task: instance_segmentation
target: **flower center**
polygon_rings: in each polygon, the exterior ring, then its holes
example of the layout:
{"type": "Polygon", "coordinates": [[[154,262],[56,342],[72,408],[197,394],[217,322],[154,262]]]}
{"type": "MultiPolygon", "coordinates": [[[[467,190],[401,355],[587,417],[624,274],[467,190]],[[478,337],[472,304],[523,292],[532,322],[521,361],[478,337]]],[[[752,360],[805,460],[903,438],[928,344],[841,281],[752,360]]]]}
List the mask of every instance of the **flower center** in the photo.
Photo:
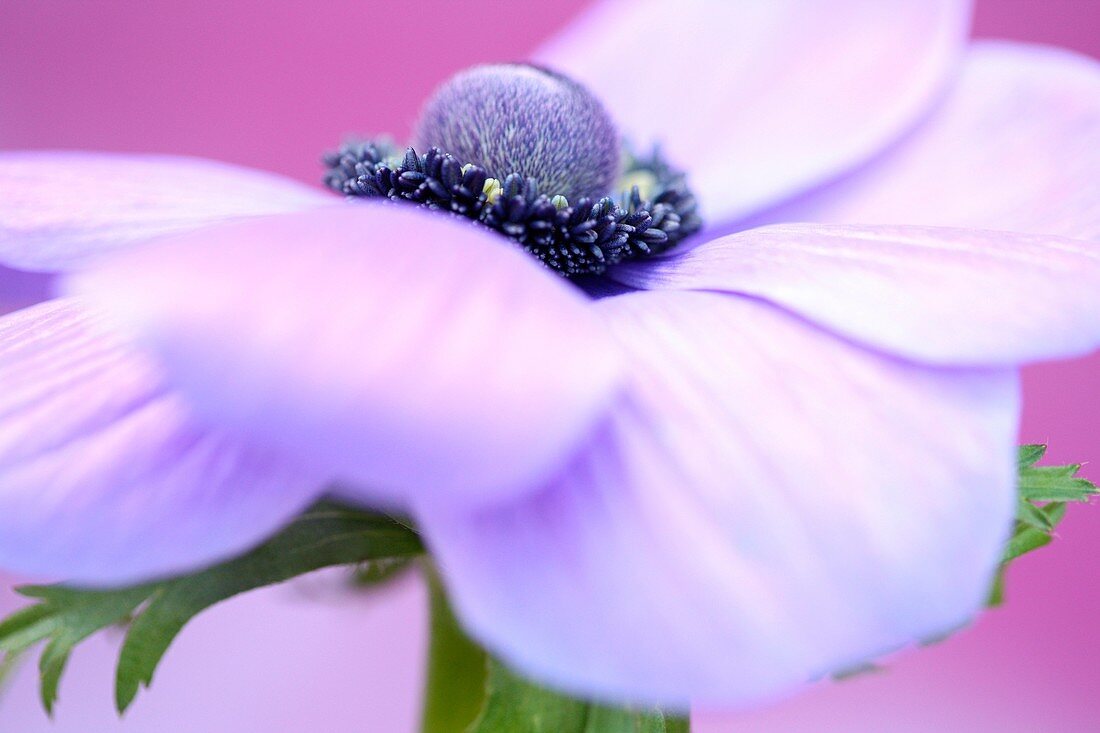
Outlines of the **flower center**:
{"type": "Polygon", "coordinates": [[[409,146],[403,153],[385,141],[352,142],[325,156],[327,186],[350,197],[386,198],[464,217],[510,238],[546,266],[567,277],[603,273],[609,265],[662,253],[702,227],[683,173],[669,165],[657,151],[641,157],[624,147],[605,110],[586,89],[558,74],[523,64],[475,67],[444,84],[426,104],[416,134],[424,154],[409,146]]]}
{"type": "Polygon", "coordinates": [[[601,103],[583,86],[559,74],[526,64],[483,65],[461,72],[440,87],[424,106],[413,140],[420,149],[435,147],[450,153],[458,159],[483,167],[492,176],[501,180],[510,173],[538,180],[541,188],[572,200],[584,197],[597,199],[608,194],[619,175],[621,146],[617,129],[601,103]]]}

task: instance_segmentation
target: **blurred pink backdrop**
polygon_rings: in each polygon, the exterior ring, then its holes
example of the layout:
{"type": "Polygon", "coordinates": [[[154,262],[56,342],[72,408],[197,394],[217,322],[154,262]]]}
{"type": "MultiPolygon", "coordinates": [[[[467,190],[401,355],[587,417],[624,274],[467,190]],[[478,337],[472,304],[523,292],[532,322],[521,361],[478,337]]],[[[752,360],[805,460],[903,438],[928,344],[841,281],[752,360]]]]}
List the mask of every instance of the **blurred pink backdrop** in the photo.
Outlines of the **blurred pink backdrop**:
{"type": "MultiPolygon", "coordinates": [[[[202,4],[159,0],[0,0],[0,148],[48,147],[185,153],[218,158],[317,181],[317,156],[350,132],[407,134],[421,99],[450,73],[476,62],[519,59],[583,7],[583,0],[422,2],[227,0],[202,4]]],[[[197,619],[170,651],[150,693],[144,693],[121,724],[111,708],[115,638],[95,638],[78,650],[65,679],[58,713],[51,723],[38,708],[34,665],[25,665],[0,700],[0,730],[24,733],[162,733],[166,731],[329,731],[336,733],[415,730],[424,637],[423,590],[409,577],[377,596],[349,598],[334,591],[335,579],[327,575],[239,598],[197,619]]],[[[1100,576],[1092,565],[1100,550],[1100,506],[1072,508],[1057,543],[1015,566],[1008,580],[1009,603],[942,645],[891,661],[888,671],[838,684],[823,684],[795,698],[748,714],[697,714],[697,731],[965,731],[1005,733],[1046,730],[1100,731],[1100,576]]],[[[1049,441],[1055,462],[1100,459],[1100,356],[1069,363],[1034,367],[1027,372],[1023,441],[1049,441]]],[[[1100,3],[1096,0],[977,0],[975,35],[1052,43],[1100,57],[1100,3]]],[[[0,612],[15,607],[11,593],[0,596],[0,612]]],[[[1083,473],[1100,482],[1100,469],[1087,465],[1083,473]]]]}

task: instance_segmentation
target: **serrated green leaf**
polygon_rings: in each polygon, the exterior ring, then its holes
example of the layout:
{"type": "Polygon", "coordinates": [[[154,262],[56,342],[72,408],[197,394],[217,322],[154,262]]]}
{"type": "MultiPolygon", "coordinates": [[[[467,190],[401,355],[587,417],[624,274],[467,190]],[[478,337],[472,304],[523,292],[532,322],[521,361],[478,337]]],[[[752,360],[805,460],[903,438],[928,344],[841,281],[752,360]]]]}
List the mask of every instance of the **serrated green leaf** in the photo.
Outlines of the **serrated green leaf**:
{"type": "Polygon", "coordinates": [[[1079,469],[1079,465],[1053,467],[1032,467],[1023,470],[1020,475],[1019,492],[1021,497],[1030,502],[1058,501],[1086,501],[1092,496],[1098,494],[1098,489],[1092,482],[1074,475],[1079,469]]]}
{"type": "Polygon", "coordinates": [[[1082,464],[1064,464],[1066,465],[1048,466],[1031,466],[1027,467],[1021,471],[1021,475],[1022,479],[1021,484],[1028,483],[1032,477],[1039,477],[1042,479],[1056,480],[1061,478],[1072,477],[1080,470],[1082,464]]]}
{"type": "Polygon", "coordinates": [[[1046,444],[1027,444],[1018,447],[1018,469],[1022,470],[1035,464],[1043,457],[1047,449],[1046,444]]]}
{"type": "Polygon", "coordinates": [[[4,694],[7,684],[21,663],[23,655],[23,652],[5,652],[0,655],[0,699],[4,694]]]}
{"type": "Polygon", "coordinates": [[[102,591],[80,590],[56,586],[27,586],[17,589],[21,594],[39,600],[39,604],[19,610],[0,623],[0,649],[10,654],[19,654],[38,642],[48,642],[40,658],[39,666],[41,677],[40,694],[44,708],[51,715],[57,698],[58,684],[72,649],[78,643],[97,631],[125,620],[149,594],[151,586],[146,585],[117,591],[102,591]]]}
{"type": "MultiPolygon", "coordinates": [[[[1049,532],[1033,527],[1026,526],[1018,529],[1010,539],[1001,562],[1008,562],[1036,549],[1045,546],[1053,541],[1053,537],[1049,532]]],[[[1059,505],[1064,510],[1064,505],[1059,505]]]]}
{"type": "Polygon", "coordinates": [[[1076,476],[1081,467],[1080,463],[1057,466],[1036,466],[1035,464],[1045,452],[1045,446],[1021,446],[1018,456],[1019,475],[1018,488],[1019,496],[1026,501],[1034,502],[1057,501],[1085,501],[1099,492],[1097,488],[1092,482],[1076,476]]]}
{"type": "Polygon", "coordinates": [[[121,713],[131,704],[141,685],[150,685],[157,666],[171,643],[188,621],[206,608],[246,591],[282,582],[317,569],[381,558],[408,557],[422,552],[423,547],[418,536],[406,527],[383,515],[350,510],[336,505],[325,504],[305,513],[278,535],[248,554],[198,573],[166,582],[152,595],[147,606],[131,625],[122,648],[116,678],[116,706],[121,713]]]}
{"type": "Polygon", "coordinates": [[[467,733],[689,733],[689,721],[685,718],[671,717],[658,710],[642,710],[606,707],[571,698],[533,684],[513,673],[498,662],[490,660],[485,701],[480,714],[467,730],[467,733]]]}
{"type": "MultiPolygon", "coordinates": [[[[205,609],[234,595],[332,565],[359,565],[363,582],[376,583],[403,569],[411,557],[423,551],[417,533],[399,520],[326,503],[310,510],[273,539],[246,555],[194,574],[154,584],[111,591],[90,591],[59,586],[27,587],[20,591],[40,601],[0,621],[0,651],[5,652],[2,669],[34,643],[47,642],[39,659],[43,705],[51,711],[56,701],[59,682],[74,646],[96,630],[132,619],[121,653],[116,679],[116,703],[123,712],[142,687],[150,684],[160,659],[189,620],[205,609]]],[[[688,730],[687,719],[669,718],[659,711],[609,708],[573,699],[531,684],[490,660],[486,687],[479,684],[470,697],[477,703],[454,728],[469,733],[538,733],[545,730],[566,733],[682,733],[688,730]]],[[[1065,514],[1067,501],[1084,501],[1098,492],[1092,483],[1076,475],[1080,466],[1035,466],[1045,453],[1045,445],[1021,446],[1018,456],[1020,480],[1017,522],[989,599],[992,605],[1003,599],[1004,567],[1010,560],[1051,542],[1054,529],[1065,514]]]]}
{"type": "Polygon", "coordinates": [[[1050,518],[1041,508],[1027,501],[1021,497],[1018,497],[1016,520],[1019,524],[1049,532],[1055,529],[1050,518]]]}
{"type": "MultiPolygon", "coordinates": [[[[1046,445],[1021,445],[1018,450],[1018,467],[1019,475],[1016,519],[1011,537],[1006,545],[1000,566],[996,570],[986,601],[987,607],[995,607],[1004,603],[1006,571],[1010,561],[1052,542],[1054,538],[1053,532],[1066,513],[1067,505],[1064,500],[1048,500],[1054,490],[1061,491],[1058,495],[1062,499],[1083,500],[1097,492],[1090,482],[1075,477],[1080,465],[1041,467],[1034,466],[1046,453],[1046,445]],[[1091,488],[1086,491],[1083,485],[1074,482],[1083,482],[1091,488]],[[1038,506],[1033,501],[1048,501],[1038,506]]],[[[921,646],[936,644],[954,635],[961,626],[919,641],[921,646]]],[[[852,675],[849,669],[833,675],[834,679],[844,679],[852,675]]],[[[854,669],[857,675],[865,669],[862,665],[854,669]]],[[[873,663],[865,666],[873,668],[873,663]]]]}
{"type": "Polygon", "coordinates": [[[39,659],[39,670],[41,678],[40,689],[41,701],[48,714],[52,716],[55,703],[57,699],[60,680],[71,653],[72,645],[64,642],[57,638],[53,638],[45,647],[39,659]]]}
{"type": "Polygon", "coordinates": [[[1081,467],[1080,463],[1057,466],[1035,466],[1045,453],[1045,446],[1037,445],[1020,446],[1018,457],[1018,499],[1016,521],[1013,533],[1006,547],[1002,562],[991,589],[987,605],[994,606],[1003,604],[1005,589],[1005,570],[1008,563],[1022,555],[1047,545],[1053,541],[1055,528],[1065,515],[1068,501],[1085,502],[1098,493],[1097,487],[1091,482],[1076,475],[1081,467]]]}
{"type": "Polygon", "coordinates": [[[157,665],[176,635],[193,616],[216,603],[246,591],[280,582],[328,566],[360,563],[380,558],[412,556],[424,550],[416,531],[384,515],[354,510],[324,502],[303,514],[276,536],[246,555],[195,573],[161,582],[114,590],[91,590],[62,586],[25,586],[19,592],[40,602],[17,611],[0,623],[0,650],[9,655],[18,654],[37,643],[46,642],[39,661],[42,704],[51,713],[57,697],[59,683],[74,645],[98,630],[131,620],[120,656],[116,679],[116,703],[121,713],[132,702],[140,686],[150,684],[157,665]]]}
{"type": "Polygon", "coordinates": [[[1021,556],[1051,543],[1054,538],[1053,531],[1066,514],[1067,504],[1063,502],[1051,502],[1039,507],[1028,502],[1021,497],[1017,512],[1017,519],[1012,535],[1007,544],[987,601],[987,606],[993,607],[1001,605],[1005,598],[1006,569],[1010,562],[1021,556]]]}
{"type": "Polygon", "coordinates": [[[17,654],[50,635],[56,622],[52,619],[57,611],[46,603],[39,603],[19,609],[0,622],[0,649],[8,653],[17,654]]]}

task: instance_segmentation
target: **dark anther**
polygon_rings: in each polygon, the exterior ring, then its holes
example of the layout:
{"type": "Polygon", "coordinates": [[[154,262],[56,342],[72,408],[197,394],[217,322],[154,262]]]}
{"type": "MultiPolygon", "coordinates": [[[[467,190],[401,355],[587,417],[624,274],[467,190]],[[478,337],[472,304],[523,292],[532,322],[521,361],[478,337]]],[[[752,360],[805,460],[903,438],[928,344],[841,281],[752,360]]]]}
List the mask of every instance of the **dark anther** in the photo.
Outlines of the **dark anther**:
{"type": "Polygon", "coordinates": [[[538,180],[515,173],[493,180],[482,167],[463,163],[450,154],[433,147],[421,156],[411,147],[402,153],[382,142],[361,142],[346,145],[324,157],[326,185],[348,196],[402,201],[461,216],[512,239],[548,267],[568,277],[602,273],[613,264],[663,253],[702,228],[695,201],[681,172],[671,167],[656,150],[644,158],[626,154],[626,176],[642,174],[653,180],[645,194],[637,185],[622,193],[618,201],[608,196],[595,201],[584,196],[570,203],[553,191],[541,191],[538,180]]]}

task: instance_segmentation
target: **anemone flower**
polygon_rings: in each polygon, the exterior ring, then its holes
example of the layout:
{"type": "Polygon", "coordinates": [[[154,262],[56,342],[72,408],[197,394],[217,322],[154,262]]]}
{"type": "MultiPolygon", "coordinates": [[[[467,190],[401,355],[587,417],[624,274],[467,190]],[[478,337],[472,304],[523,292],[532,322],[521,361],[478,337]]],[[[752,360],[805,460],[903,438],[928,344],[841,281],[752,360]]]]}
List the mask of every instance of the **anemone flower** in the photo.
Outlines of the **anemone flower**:
{"type": "MultiPolygon", "coordinates": [[[[425,115],[421,130],[457,125],[456,145],[496,147],[503,129],[539,131],[509,162],[582,197],[602,188],[609,132],[592,121],[572,127],[540,116],[565,107],[600,118],[599,100],[629,138],[662,144],[665,156],[686,170],[708,226],[659,252],[692,211],[686,193],[642,223],[611,212],[619,254],[572,281],[539,261],[498,234],[529,222],[508,214],[490,227],[404,204],[351,202],[270,175],[191,158],[18,151],[0,154],[0,261],[13,268],[65,274],[61,297],[3,317],[0,332],[0,566],[92,584],[117,584],[188,570],[254,545],[334,484],[344,499],[408,510],[429,542],[464,625],[477,639],[537,680],[586,695],[666,704],[744,705],[967,622],[981,607],[1013,517],[1020,364],[1087,353],[1100,342],[1100,75],[1096,63],[1055,49],[967,41],[967,2],[731,2],[626,0],[599,4],[518,71],[560,97],[531,96],[506,72],[480,92],[443,88],[444,120],[425,115]],[[507,129],[477,116],[500,90],[513,96],[493,109],[521,121],[507,129]]],[[[500,195],[486,176],[414,156],[404,161],[409,181],[456,200],[468,174],[485,185],[476,202],[527,200],[522,180],[500,195]]],[[[367,195],[397,170],[366,148],[339,185],[367,195]]],[[[556,226],[556,211],[575,211],[564,194],[538,216],[556,226]]]]}

